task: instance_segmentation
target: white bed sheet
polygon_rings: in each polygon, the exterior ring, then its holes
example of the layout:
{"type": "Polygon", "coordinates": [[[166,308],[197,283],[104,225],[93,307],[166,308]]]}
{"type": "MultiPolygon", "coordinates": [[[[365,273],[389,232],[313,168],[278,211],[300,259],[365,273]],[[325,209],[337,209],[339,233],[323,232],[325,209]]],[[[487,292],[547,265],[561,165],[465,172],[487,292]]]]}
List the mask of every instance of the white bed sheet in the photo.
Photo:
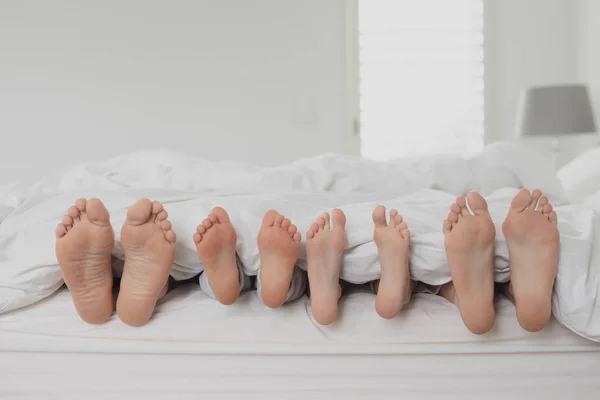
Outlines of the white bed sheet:
{"type": "Polygon", "coordinates": [[[342,300],[340,322],[324,328],[313,322],[307,297],[276,310],[271,310],[261,305],[254,292],[245,293],[235,305],[226,307],[207,297],[193,284],[174,290],[160,304],[150,324],[138,329],[125,326],[115,315],[106,325],[92,326],[78,320],[67,290],[61,290],[50,298],[26,308],[0,317],[0,398],[10,398],[10,394],[35,398],[124,398],[133,399],[196,398],[200,395],[227,399],[305,398],[398,398],[399,394],[421,398],[507,398],[567,398],[594,399],[600,389],[600,344],[585,340],[552,321],[541,333],[533,334],[523,331],[516,322],[514,308],[504,297],[497,300],[498,317],[495,328],[487,335],[473,335],[466,330],[455,307],[440,297],[422,294],[415,296],[403,315],[391,321],[380,319],[374,311],[374,296],[359,289],[342,300]]]}

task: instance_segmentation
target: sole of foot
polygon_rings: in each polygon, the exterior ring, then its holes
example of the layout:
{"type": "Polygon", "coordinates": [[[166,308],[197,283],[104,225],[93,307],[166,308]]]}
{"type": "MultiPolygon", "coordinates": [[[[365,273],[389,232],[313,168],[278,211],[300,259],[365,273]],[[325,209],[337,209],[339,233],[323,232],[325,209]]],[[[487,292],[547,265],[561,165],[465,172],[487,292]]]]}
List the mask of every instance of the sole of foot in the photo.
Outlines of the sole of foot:
{"type": "Polygon", "coordinates": [[[411,292],[411,283],[408,254],[409,250],[410,232],[405,222],[395,209],[390,210],[389,223],[387,223],[385,207],[379,206],[373,211],[374,233],[374,240],[378,249],[381,268],[381,277],[377,285],[376,311],[382,318],[389,319],[396,317],[400,312],[403,306],[410,300],[411,292]]]}
{"type": "Polygon", "coordinates": [[[172,264],[174,260],[176,236],[168,219],[168,214],[160,202],[152,202],[147,199],[140,199],[128,210],[127,218],[121,230],[121,239],[125,252],[125,262],[117,304],[117,312],[121,320],[125,323],[132,326],[141,326],[147,323],[152,316],[156,303],[166,292],[172,264]]]}
{"type": "Polygon", "coordinates": [[[314,222],[307,233],[306,251],[307,255],[308,275],[310,290],[310,299],[314,318],[321,325],[331,324],[337,317],[339,299],[341,295],[340,277],[346,243],[346,217],[340,209],[334,209],[332,213],[333,219],[333,228],[331,224],[330,214],[325,213],[314,222]]]}
{"type": "Polygon", "coordinates": [[[56,228],[56,256],[61,269],[62,276],[71,293],[77,312],[84,321],[93,324],[103,323],[111,317],[114,308],[112,290],[113,281],[111,267],[111,253],[114,246],[114,235],[110,222],[110,216],[102,202],[98,199],[88,200],[81,198],[68,211],[56,228]]]}
{"type": "Polygon", "coordinates": [[[274,210],[269,210],[263,218],[262,225],[258,235],[257,243],[259,251],[260,262],[261,297],[266,305],[271,308],[279,308],[284,302],[288,294],[294,269],[296,264],[301,239],[301,235],[294,224],[283,215],[278,213],[274,210]]]}
{"type": "Polygon", "coordinates": [[[447,218],[442,225],[445,237],[445,246],[448,262],[455,291],[455,303],[459,308],[463,321],[468,329],[475,334],[487,333],[493,326],[495,318],[494,301],[494,277],[493,262],[495,239],[495,227],[488,211],[487,203],[483,197],[475,192],[470,192],[466,197],[460,196],[452,206],[447,218]],[[474,214],[469,213],[469,207],[474,214]]]}
{"type": "Polygon", "coordinates": [[[193,239],[196,244],[198,256],[203,264],[204,270],[212,290],[217,300],[224,305],[231,305],[236,301],[240,293],[238,268],[236,260],[236,248],[237,236],[228,214],[222,207],[216,207],[198,227],[193,239]]]}
{"type": "Polygon", "coordinates": [[[557,223],[557,215],[547,198],[540,190],[535,190],[531,193],[526,189],[522,189],[512,201],[510,209],[502,227],[508,246],[511,278],[510,289],[515,302],[518,321],[525,330],[532,332],[536,332],[542,329],[550,319],[551,313],[551,299],[558,266],[560,239],[557,223]]]}

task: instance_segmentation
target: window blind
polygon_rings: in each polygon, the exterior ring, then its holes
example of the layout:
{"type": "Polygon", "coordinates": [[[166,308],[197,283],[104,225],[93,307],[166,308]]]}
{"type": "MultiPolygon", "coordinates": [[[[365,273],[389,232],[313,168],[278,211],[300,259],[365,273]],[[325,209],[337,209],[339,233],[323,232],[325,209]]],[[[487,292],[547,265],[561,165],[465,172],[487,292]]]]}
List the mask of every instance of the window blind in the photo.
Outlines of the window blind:
{"type": "Polygon", "coordinates": [[[362,156],[376,160],[387,160],[405,156],[450,153],[469,155],[482,149],[484,141],[484,92],[483,5],[481,0],[358,0],[360,133],[362,156]]]}

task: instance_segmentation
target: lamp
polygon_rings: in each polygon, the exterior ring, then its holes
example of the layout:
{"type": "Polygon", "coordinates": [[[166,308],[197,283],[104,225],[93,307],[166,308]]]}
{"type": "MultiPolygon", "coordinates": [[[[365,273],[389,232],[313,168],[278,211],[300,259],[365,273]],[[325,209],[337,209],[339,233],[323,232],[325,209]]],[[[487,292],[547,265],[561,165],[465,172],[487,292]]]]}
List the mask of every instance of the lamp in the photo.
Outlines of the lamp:
{"type": "Polygon", "coordinates": [[[559,153],[559,136],[596,133],[596,126],[587,85],[556,85],[540,87],[530,87],[523,93],[519,110],[516,133],[518,137],[540,137],[549,136],[553,137],[552,149],[554,166],[556,166],[559,153]]]}

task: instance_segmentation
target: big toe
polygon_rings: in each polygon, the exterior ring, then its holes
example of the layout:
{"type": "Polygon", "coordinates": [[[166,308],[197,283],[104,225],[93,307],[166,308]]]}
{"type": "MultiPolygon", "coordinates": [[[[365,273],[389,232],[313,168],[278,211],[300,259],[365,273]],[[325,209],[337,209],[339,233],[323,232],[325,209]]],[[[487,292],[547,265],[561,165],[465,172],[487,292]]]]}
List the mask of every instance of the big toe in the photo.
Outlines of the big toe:
{"type": "Polygon", "coordinates": [[[87,201],[86,210],[87,216],[90,221],[100,224],[106,224],[109,222],[110,216],[108,211],[102,202],[102,201],[96,198],[93,198],[87,201]]]}
{"type": "Polygon", "coordinates": [[[488,206],[486,201],[479,193],[475,192],[469,192],[466,197],[467,203],[473,212],[477,215],[484,213],[488,211],[488,206]]]}
{"type": "Polygon", "coordinates": [[[375,208],[375,209],[372,216],[375,227],[386,227],[387,225],[386,217],[385,212],[385,207],[383,206],[379,206],[375,208]]]}
{"type": "Polygon", "coordinates": [[[530,191],[529,190],[524,188],[525,189],[521,189],[518,193],[513,199],[511,203],[511,208],[516,209],[520,212],[521,211],[522,211],[529,206],[532,200],[530,191]]]}
{"type": "Polygon", "coordinates": [[[337,208],[333,210],[332,215],[334,227],[336,229],[345,229],[346,223],[346,217],[342,210],[337,208]]]}
{"type": "Polygon", "coordinates": [[[149,219],[152,213],[152,209],[153,205],[151,201],[147,199],[143,198],[138,200],[134,205],[130,207],[127,213],[127,221],[132,224],[136,225],[140,225],[146,223],[149,219]]]}
{"type": "Polygon", "coordinates": [[[220,207],[216,207],[212,210],[212,214],[214,214],[219,222],[224,223],[230,222],[230,218],[228,214],[224,208],[220,207]]]}
{"type": "Polygon", "coordinates": [[[265,227],[271,227],[273,226],[275,222],[275,218],[277,215],[277,211],[273,210],[268,210],[265,214],[263,218],[262,225],[265,227]]]}

